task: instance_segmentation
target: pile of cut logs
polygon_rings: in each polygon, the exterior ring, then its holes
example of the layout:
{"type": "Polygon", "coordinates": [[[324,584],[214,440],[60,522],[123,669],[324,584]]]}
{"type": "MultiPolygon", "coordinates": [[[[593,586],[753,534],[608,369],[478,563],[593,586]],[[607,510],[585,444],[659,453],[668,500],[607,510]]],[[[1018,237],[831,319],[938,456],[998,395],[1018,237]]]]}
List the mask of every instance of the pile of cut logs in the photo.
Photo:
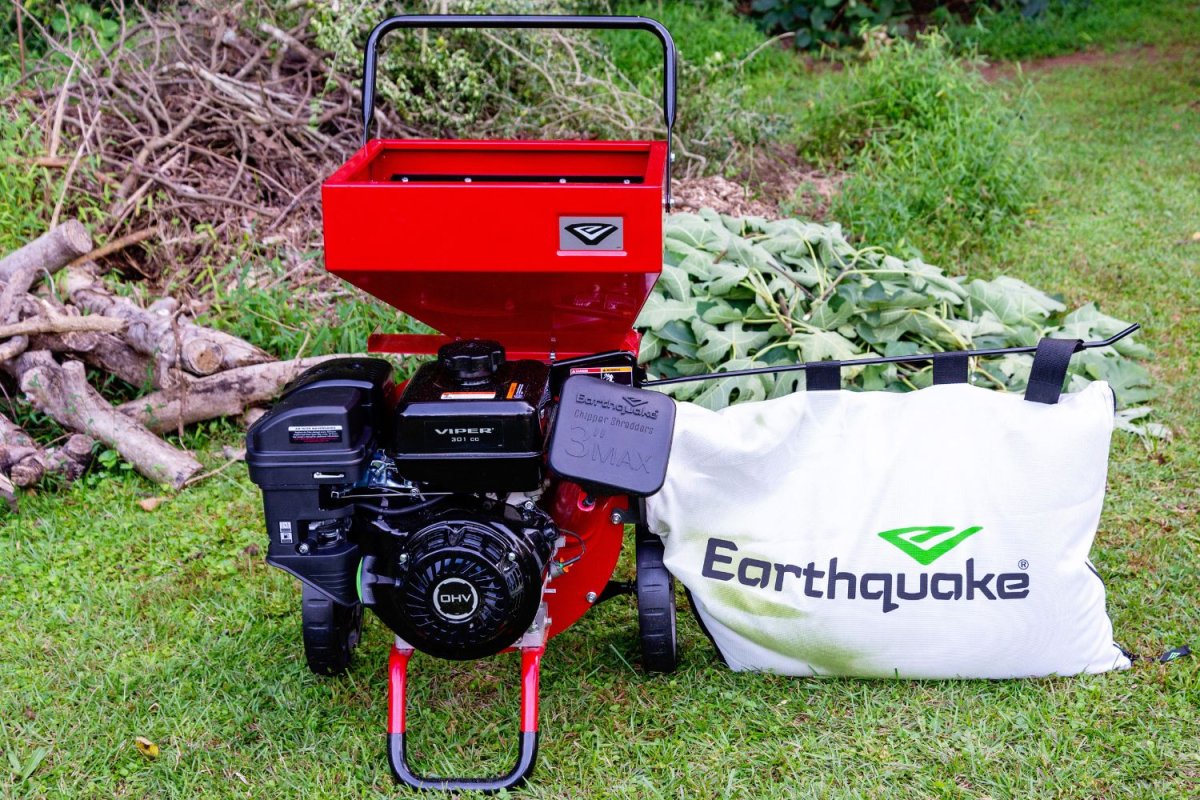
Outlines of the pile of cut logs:
{"type": "Polygon", "coordinates": [[[0,371],[10,379],[3,386],[11,410],[22,399],[72,433],[46,445],[39,444],[8,416],[0,414],[0,496],[15,508],[15,488],[33,486],[52,473],[68,481],[82,475],[100,444],[114,451],[146,478],[178,489],[199,477],[203,467],[192,454],[162,439],[163,433],[180,432],[188,424],[224,416],[245,415],[248,419],[304,369],[331,356],[278,361],[263,350],[235,336],[194,323],[172,298],[161,298],[144,307],[128,297],[113,293],[100,281],[92,259],[105,249],[95,250],[85,226],[70,219],[0,260],[0,371]],[[89,383],[87,366],[146,391],[134,399],[115,406],[89,383]]]}

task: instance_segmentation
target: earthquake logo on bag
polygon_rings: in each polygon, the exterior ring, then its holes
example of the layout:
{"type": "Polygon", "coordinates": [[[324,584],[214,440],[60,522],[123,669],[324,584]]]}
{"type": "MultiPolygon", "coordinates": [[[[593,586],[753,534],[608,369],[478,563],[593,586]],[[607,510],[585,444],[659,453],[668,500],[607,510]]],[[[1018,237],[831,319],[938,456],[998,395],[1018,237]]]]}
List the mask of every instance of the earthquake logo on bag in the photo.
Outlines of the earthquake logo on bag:
{"type": "Polygon", "coordinates": [[[952,526],[917,526],[890,530],[878,533],[880,537],[894,545],[922,565],[927,566],[968,538],[983,529],[979,526],[968,527],[951,536],[945,536],[955,530],[952,526]]]}
{"type": "MultiPolygon", "coordinates": [[[[745,586],[782,592],[789,577],[802,583],[804,596],[811,598],[837,600],[840,586],[846,599],[879,600],[884,614],[900,609],[899,601],[936,600],[1019,600],[1030,596],[1030,576],[1024,572],[976,573],[975,558],[967,558],[964,572],[920,573],[917,577],[905,573],[873,572],[858,573],[839,567],[839,557],[829,558],[826,570],[818,569],[815,560],[804,565],[777,563],[751,557],[743,557],[735,563],[736,543],[727,539],[708,538],[700,575],[718,581],[736,580],[745,586]],[[723,571],[727,563],[731,571],[723,571]]],[[[971,526],[956,532],[952,526],[916,526],[889,530],[877,534],[925,567],[980,530],[983,526],[971,526]]],[[[1019,565],[1029,566],[1023,559],[1019,565]]]]}

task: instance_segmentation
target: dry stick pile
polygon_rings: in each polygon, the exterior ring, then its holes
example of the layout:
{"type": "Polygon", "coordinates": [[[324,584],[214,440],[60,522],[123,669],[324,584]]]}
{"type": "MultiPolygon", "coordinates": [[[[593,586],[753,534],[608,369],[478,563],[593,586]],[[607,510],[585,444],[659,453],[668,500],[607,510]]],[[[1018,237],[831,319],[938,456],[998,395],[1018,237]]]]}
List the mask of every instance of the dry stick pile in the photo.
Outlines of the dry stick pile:
{"type": "MultiPolygon", "coordinates": [[[[13,504],[14,488],[33,486],[50,473],[70,480],[82,474],[99,442],[116,451],[146,477],[178,488],[198,476],[201,466],[194,457],[159,437],[197,421],[241,413],[272,399],[289,380],[322,357],[280,362],[243,340],[193,323],[177,301],[165,297],[143,306],[107,290],[98,279],[99,264],[149,278],[152,285],[186,286],[189,275],[168,270],[228,258],[231,243],[239,240],[287,246],[295,254],[311,249],[320,230],[316,191],[322,179],[357,148],[357,131],[343,128],[358,94],[345,77],[331,75],[310,41],[306,19],[284,31],[264,17],[250,18],[200,3],[183,6],[176,16],[145,15],[142,22],[124,28],[116,42],[91,63],[74,58],[72,47],[41,32],[73,64],[59,89],[25,91],[45,109],[46,152],[32,161],[38,167],[62,171],[62,188],[47,198],[51,231],[0,261],[0,369],[28,403],[76,434],[45,447],[0,414],[0,495],[13,504]],[[85,365],[152,392],[116,408],[88,383],[85,365]],[[107,217],[94,227],[108,244],[95,250],[87,230],[74,219],[58,224],[83,194],[107,204],[107,217]],[[63,270],[56,292],[45,279],[63,270]]],[[[378,122],[389,135],[408,134],[381,114],[378,122]]]]}
{"type": "Polygon", "coordinates": [[[96,441],[116,451],[140,473],[157,482],[179,488],[198,475],[202,466],[192,455],[163,440],[159,434],[180,430],[192,422],[239,414],[272,398],[304,369],[330,356],[281,361],[239,338],[195,324],[180,312],[178,303],[166,297],[144,308],[127,298],[112,294],[96,278],[89,257],[93,252],[90,235],[81,223],[70,219],[0,261],[0,368],[11,378],[29,404],[74,433],[58,446],[44,448],[10,419],[0,415],[0,495],[13,504],[15,487],[29,487],[51,472],[69,480],[80,476],[89,463],[96,441]],[[116,408],[88,383],[85,364],[137,386],[150,385],[155,390],[116,408]],[[61,299],[42,280],[65,270],[61,299]]]}
{"type": "MultiPolygon", "coordinates": [[[[306,18],[284,31],[263,16],[239,14],[203,2],[183,5],[172,15],[147,14],[93,60],[75,61],[61,88],[30,92],[46,111],[47,153],[36,161],[43,167],[64,169],[65,187],[53,203],[52,226],[79,192],[107,204],[108,216],[96,231],[104,241],[117,241],[121,268],[133,274],[139,272],[158,283],[185,283],[189,275],[167,273],[181,265],[201,265],[207,255],[224,264],[232,242],[289,246],[293,253],[305,252],[319,241],[318,189],[321,181],[358,148],[358,127],[346,125],[360,94],[347,78],[328,72],[327,61],[315,48],[306,18]],[[139,263],[128,246],[153,235],[157,241],[148,259],[139,263]],[[75,153],[62,155],[65,141],[75,153]]],[[[378,128],[389,136],[410,134],[381,113],[378,128]]],[[[43,32],[64,57],[74,59],[72,48],[43,32]]]]}

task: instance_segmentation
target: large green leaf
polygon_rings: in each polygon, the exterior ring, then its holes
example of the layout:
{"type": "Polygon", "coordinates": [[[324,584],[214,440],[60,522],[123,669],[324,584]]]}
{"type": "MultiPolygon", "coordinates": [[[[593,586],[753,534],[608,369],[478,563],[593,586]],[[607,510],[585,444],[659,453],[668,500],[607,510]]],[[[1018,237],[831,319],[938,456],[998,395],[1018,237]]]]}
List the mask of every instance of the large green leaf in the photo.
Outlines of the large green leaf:
{"type": "Polygon", "coordinates": [[[706,363],[713,364],[719,363],[728,357],[736,359],[747,355],[764,345],[771,338],[769,332],[745,330],[741,322],[735,322],[722,327],[706,326],[702,336],[697,330],[697,337],[700,341],[700,347],[697,352],[697,357],[706,363]]]}
{"type": "Polygon", "coordinates": [[[1002,322],[1009,325],[1027,323],[1035,326],[1044,322],[1051,314],[1063,311],[1065,307],[1061,302],[1017,279],[1006,276],[1001,276],[991,281],[975,280],[968,285],[968,292],[975,314],[990,311],[1002,322]]]}
{"type": "Polygon", "coordinates": [[[668,299],[656,292],[651,294],[635,322],[635,327],[653,330],[661,327],[673,320],[689,319],[695,315],[695,307],[693,303],[677,300],[668,299]]]}
{"type": "Polygon", "coordinates": [[[665,263],[657,285],[672,299],[680,301],[687,301],[691,295],[689,274],[685,269],[665,263]]]}
{"type": "Polygon", "coordinates": [[[798,333],[789,338],[789,347],[795,347],[799,352],[802,360],[806,362],[828,360],[848,360],[860,355],[860,350],[850,341],[836,332],[832,331],[820,331],[812,333],[798,333]]]}

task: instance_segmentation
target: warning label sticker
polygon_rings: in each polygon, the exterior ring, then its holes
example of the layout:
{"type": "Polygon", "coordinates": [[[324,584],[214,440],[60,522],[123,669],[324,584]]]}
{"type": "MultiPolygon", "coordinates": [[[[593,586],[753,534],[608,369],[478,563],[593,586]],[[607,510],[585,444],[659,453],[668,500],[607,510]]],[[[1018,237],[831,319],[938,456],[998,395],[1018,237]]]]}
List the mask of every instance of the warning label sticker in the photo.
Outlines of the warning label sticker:
{"type": "Polygon", "coordinates": [[[310,425],[308,426],[289,426],[288,430],[290,442],[304,444],[339,442],[342,437],[343,426],[339,425],[310,425]]]}
{"type": "Polygon", "coordinates": [[[631,366],[598,366],[596,367],[579,367],[570,369],[570,375],[589,375],[612,383],[633,386],[633,370],[631,366]]]}

